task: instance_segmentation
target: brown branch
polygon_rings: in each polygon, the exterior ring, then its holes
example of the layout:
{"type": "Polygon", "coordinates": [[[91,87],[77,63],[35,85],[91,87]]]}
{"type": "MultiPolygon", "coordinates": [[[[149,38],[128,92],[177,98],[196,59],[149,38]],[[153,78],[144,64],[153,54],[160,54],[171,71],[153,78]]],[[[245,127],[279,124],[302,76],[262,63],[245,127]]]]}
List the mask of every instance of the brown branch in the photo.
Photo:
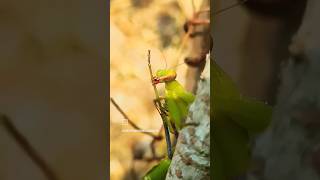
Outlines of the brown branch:
{"type": "Polygon", "coordinates": [[[210,12],[210,10],[209,8],[205,8],[207,9],[200,10],[197,12],[193,13],[193,17],[187,20],[183,27],[186,33],[184,35],[182,39],[182,41],[178,49],[177,53],[176,62],[173,67],[173,69],[176,69],[180,64],[179,65],[179,61],[181,54],[182,50],[185,46],[189,38],[193,38],[195,34],[194,33],[195,26],[202,25],[208,25],[210,24],[210,20],[206,19],[199,19],[198,17],[201,13],[210,12]]]}
{"type": "Polygon", "coordinates": [[[147,157],[142,159],[142,161],[150,162],[155,161],[159,161],[165,157],[166,156],[156,156],[149,158],[147,157]]]}
{"type": "Polygon", "coordinates": [[[162,136],[156,135],[153,134],[153,133],[142,131],[142,128],[141,128],[132,121],[131,120],[128,116],[120,107],[111,96],[110,100],[112,103],[117,109],[124,117],[124,118],[128,120],[129,124],[133,127],[138,130],[141,130],[141,133],[143,133],[152,137],[155,139],[162,139],[162,136]]]}
{"type": "MultiPolygon", "coordinates": [[[[151,64],[151,54],[150,56],[151,51],[149,49],[148,52],[148,66],[150,75],[151,83],[153,80],[153,74],[151,64]]],[[[152,83],[153,88],[156,96],[156,99],[159,99],[159,92],[157,90],[156,85],[152,83]]]]}
{"type": "Polygon", "coordinates": [[[56,175],[52,169],[46,162],[32,146],[25,136],[20,133],[19,131],[10,120],[7,116],[3,115],[0,115],[0,121],[4,126],[4,127],[9,134],[18,144],[26,153],[31,159],[41,170],[47,178],[47,179],[52,180],[56,180],[58,179],[56,175]]]}
{"type": "MultiPolygon", "coordinates": [[[[158,135],[155,135],[149,132],[147,132],[141,131],[141,133],[147,134],[153,138],[150,144],[151,151],[152,153],[152,157],[150,158],[144,158],[141,160],[145,161],[150,162],[157,160],[161,160],[164,156],[157,156],[155,150],[155,144],[157,141],[161,141],[163,138],[161,134],[161,131],[163,127],[162,125],[161,128],[159,131],[158,135]]],[[[124,118],[128,120],[129,124],[133,127],[138,130],[143,130],[139,127],[132,121],[130,119],[126,114],[115,101],[113,98],[110,98],[110,100],[112,103],[117,109],[124,117],[124,118]]]]}
{"type": "MultiPolygon", "coordinates": [[[[153,158],[156,159],[160,159],[159,158],[161,159],[162,155],[161,157],[157,158],[157,157],[155,149],[155,143],[160,140],[156,139],[153,139],[151,143],[150,142],[150,146],[153,158]]],[[[163,125],[162,125],[159,131],[158,136],[161,136],[162,138],[161,132],[163,128],[163,125]]]]}
{"type": "Polygon", "coordinates": [[[205,25],[210,24],[210,20],[204,19],[192,19],[189,21],[190,25],[196,26],[197,25],[205,25]]]}

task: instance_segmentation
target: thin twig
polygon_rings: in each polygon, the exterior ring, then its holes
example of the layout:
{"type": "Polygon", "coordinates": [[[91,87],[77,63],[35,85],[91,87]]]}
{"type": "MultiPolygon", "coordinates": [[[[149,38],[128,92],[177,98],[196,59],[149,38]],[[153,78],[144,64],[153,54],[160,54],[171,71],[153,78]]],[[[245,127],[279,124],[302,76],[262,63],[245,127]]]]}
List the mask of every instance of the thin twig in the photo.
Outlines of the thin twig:
{"type": "Polygon", "coordinates": [[[147,162],[158,161],[164,158],[164,156],[156,156],[154,157],[149,158],[147,157],[140,160],[142,160],[147,162]]]}
{"type": "Polygon", "coordinates": [[[127,121],[128,119],[129,124],[135,128],[135,129],[140,130],[142,131],[140,132],[148,135],[154,138],[155,139],[160,139],[163,137],[156,135],[155,135],[152,133],[144,131],[141,130],[143,129],[138,126],[132,121],[131,120],[128,116],[120,107],[111,96],[110,100],[112,103],[117,109],[124,117],[127,121]]]}
{"type": "Polygon", "coordinates": [[[247,3],[247,0],[243,0],[239,2],[238,2],[227,7],[219,10],[215,12],[213,12],[213,15],[217,15],[222,13],[228,10],[241,5],[245,3],[246,1],[247,3]]]}
{"type": "MultiPolygon", "coordinates": [[[[145,158],[141,160],[143,160],[149,162],[162,159],[164,157],[162,156],[157,156],[155,150],[155,146],[154,146],[157,141],[161,141],[163,138],[161,134],[162,126],[161,127],[158,135],[155,135],[149,132],[141,131],[141,133],[147,134],[153,138],[150,144],[150,146],[152,154],[152,158],[145,158]]],[[[111,96],[110,100],[112,103],[117,109],[124,117],[127,121],[128,119],[129,124],[134,127],[134,128],[138,130],[143,130],[139,127],[132,121],[130,119],[126,114],[115,101],[111,96]]]]}
{"type": "MultiPolygon", "coordinates": [[[[151,64],[151,56],[150,58],[151,54],[150,56],[151,51],[149,49],[148,52],[148,66],[150,75],[151,83],[153,80],[153,74],[151,64]]],[[[153,88],[156,96],[156,99],[159,99],[159,94],[157,90],[156,85],[152,83],[153,88]]]]}
{"type": "Polygon", "coordinates": [[[193,19],[192,21],[191,19],[189,23],[194,26],[197,25],[201,25],[210,24],[210,20],[204,19],[193,19]]]}
{"type": "MultiPolygon", "coordinates": [[[[155,135],[149,132],[141,131],[140,132],[144,134],[148,135],[152,137],[152,142],[151,140],[150,146],[152,154],[152,157],[150,158],[146,158],[140,159],[147,162],[157,161],[162,159],[164,157],[162,156],[157,156],[155,150],[155,146],[154,146],[157,141],[161,141],[163,138],[161,134],[161,131],[162,127],[161,127],[158,135],[155,135]]],[[[112,103],[117,109],[124,117],[129,123],[132,127],[138,130],[143,130],[132,121],[131,120],[115,101],[111,96],[110,100],[112,103]]],[[[133,162],[133,167],[132,169],[135,174],[134,165],[134,161],[133,162]]],[[[133,160],[137,160],[138,159],[133,159],[133,160]]]]}
{"type": "MultiPolygon", "coordinates": [[[[157,156],[156,157],[155,144],[156,142],[160,140],[154,138],[150,144],[150,146],[152,154],[152,155],[155,159],[157,156]]],[[[163,128],[163,125],[162,125],[159,131],[158,136],[162,137],[161,133],[163,128]]]]}
{"type": "Polygon", "coordinates": [[[52,180],[56,180],[58,179],[56,175],[53,171],[52,169],[46,162],[32,146],[25,136],[23,136],[10,120],[7,116],[2,115],[2,117],[0,114],[0,121],[4,126],[4,127],[9,134],[10,135],[11,135],[18,144],[27,154],[31,159],[41,170],[47,178],[47,179],[52,180]]]}

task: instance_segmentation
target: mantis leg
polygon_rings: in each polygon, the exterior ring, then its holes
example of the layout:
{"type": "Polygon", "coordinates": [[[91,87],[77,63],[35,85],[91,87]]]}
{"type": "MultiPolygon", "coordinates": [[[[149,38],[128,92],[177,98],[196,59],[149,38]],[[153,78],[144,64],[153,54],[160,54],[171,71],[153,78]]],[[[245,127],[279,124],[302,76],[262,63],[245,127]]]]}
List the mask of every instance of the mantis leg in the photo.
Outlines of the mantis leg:
{"type": "Polygon", "coordinates": [[[161,98],[157,99],[154,99],[154,103],[163,121],[163,125],[165,133],[165,137],[167,146],[167,150],[168,158],[171,159],[172,159],[173,154],[172,151],[172,146],[170,136],[169,128],[167,122],[168,124],[168,118],[166,110],[162,105],[161,102],[161,98]]]}
{"type": "Polygon", "coordinates": [[[179,133],[176,128],[174,124],[172,125],[174,132],[174,140],[173,145],[175,148],[176,145],[179,134],[179,133]]]}
{"type": "Polygon", "coordinates": [[[166,98],[162,97],[157,98],[159,99],[154,99],[153,102],[156,108],[160,115],[162,114],[160,113],[165,113],[165,115],[167,115],[167,111],[162,105],[161,100],[163,100],[166,98]]]}
{"type": "Polygon", "coordinates": [[[173,154],[172,152],[172,148],[170,136],[169,129],[167,123],[164,122],[165,138],[166,138],[167,148],[168,158],[171,159],[172,159],[173,154]]]}
{"type": "Polygon", "coordinates": [[[198,126],[200,124],[198,123],[186,123],[184,124],[185,128],[187,126],[198,126]]]}

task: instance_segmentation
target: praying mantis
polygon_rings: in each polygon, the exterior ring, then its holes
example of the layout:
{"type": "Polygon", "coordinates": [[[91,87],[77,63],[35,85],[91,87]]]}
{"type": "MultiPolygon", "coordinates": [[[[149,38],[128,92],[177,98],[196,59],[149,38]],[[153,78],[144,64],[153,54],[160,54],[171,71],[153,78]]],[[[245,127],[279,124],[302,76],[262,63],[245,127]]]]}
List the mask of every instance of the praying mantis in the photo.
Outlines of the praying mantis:
{"type": "Polygon", "coordinates": [[[173,133],[177,139],[178,135],[178,132],[182,127],[184,123],[184,119],[186,118],[190,104],[194,101],[195,97],[192,93],[186,91],[184,88],[176,79],[177,74],[175,70],[171,69],[161,69],[156,72],[155,76],[153,76],[151,68],[150,59],[150,49],[148,52],[148,63],[151,79],[152,84],[156,95],[156,99],[154,99],[154,103],[163,120],[165,132],[166,132],[168,151],[168,156],[170,160],[172,157],[172,150],[169,132],[173,133]],[[165,83],[165,96],[159,96],[159,95],[156,89],[156,85],[161,83],[165,83]]]}
{"type": "Polygon", "coordinates": [[[165,99],[165,105],[169,113],[168,115],[170,121],[168,122],[171,132],[175,132],[177,128],[177,130],[181,130],[183,124],[182,120],[186,117],[189,105],[194,101],[195,97],[192,93],[187,92],[181,84],[176,80],[175,80],[177,75],[175,71],[171,69],[166,70],[166,69],[162,70],[157,70],[156,75],[153,79],[153,84],[165,83],[165,97],[158,99],[157,100],[165,99]]]}
{"type": "Polygon", "coordinates": [[[144,178],[146,180],[164,179],[167,171],[170,165],[171,160],[173,155],[173,148],[171,142],[170,136],[170,132],[174,134],[176,140],[180,131],[184,125],[184,120],[188,113],[188,109],[191,103],[195,100],[195,96],[191,93],[186,91],[184,88],[176,79],[177,74],[175,70],[171,69],[163,69],[157,70],[155,76],[153,76],[150,61],[150,49],[148,52],[148,63],[151,79],[152,84],[156,95],[156,99],[154,99],[154,103],[163,121],[167,146],[168,157],[159,162],[159,164],[153,168],[148,172],[144,178]],[[156,85],[164,82],[165,86],[165,96],[159,96],[156,85]]]}

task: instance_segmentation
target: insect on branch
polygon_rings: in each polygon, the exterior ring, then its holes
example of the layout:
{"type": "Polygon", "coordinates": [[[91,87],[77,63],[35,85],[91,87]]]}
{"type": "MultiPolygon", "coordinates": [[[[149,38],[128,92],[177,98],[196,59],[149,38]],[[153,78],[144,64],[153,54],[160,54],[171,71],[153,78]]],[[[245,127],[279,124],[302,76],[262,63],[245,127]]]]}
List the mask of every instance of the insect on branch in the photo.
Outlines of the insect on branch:
{"type": "MultiPolygon", "coordinates": [[[[156,97],[155,105],[161,117],[163,123],[163,127],[165,132],[165,136],[167,147],[167,152],[169,159],[172,159],[173,154],[172,151],[172,147],[169,130],[167,122],[168,122],[167,116],[166,113],[161,109],[165,109],[161,103],[160,100],[159,92],[158,91],[155,84],[153,83],[152,84],[156,97]]],[[[151,54],[150,56],[151,51],[149,49],[148,52],[148,65],[150,76],[151,82],[153,82],[153,75],[151,64],[151,54]]]]}

